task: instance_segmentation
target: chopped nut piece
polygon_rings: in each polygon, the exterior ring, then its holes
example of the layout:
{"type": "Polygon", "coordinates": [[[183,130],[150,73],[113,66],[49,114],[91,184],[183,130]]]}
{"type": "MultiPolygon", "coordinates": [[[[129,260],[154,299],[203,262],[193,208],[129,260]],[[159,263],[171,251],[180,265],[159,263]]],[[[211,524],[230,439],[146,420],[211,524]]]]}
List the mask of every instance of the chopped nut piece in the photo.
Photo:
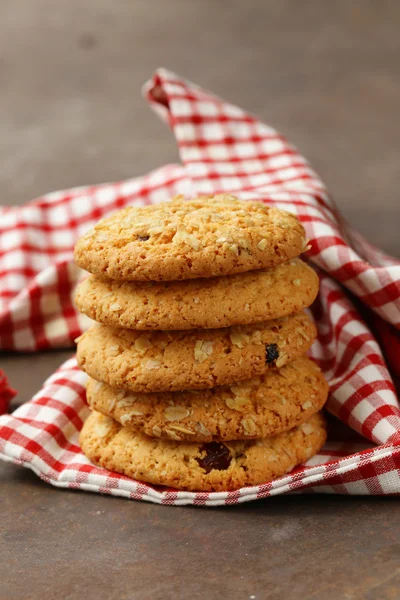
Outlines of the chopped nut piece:
{"type": "Polygon", "coordinates": [[[187,242],[193,249],[197,251],[200,247],[201,245],[200,241],[197,237],[192,234],[191,233],[188,237],[187,242]]]}
{"type": "Polygon", "coordinates": [[[180,406],[169,406],[171,407],[167,407],[164,411],[165,417],[167,421],[179,421],[185,418],[190,414],[189,410],[184,407],[180,406]]]}
{"type": "Polygon", "coordinates": [[[262,340],[262,335],[260,330],[255,330],[257,331],[254,331],[251,337],[252,341],[258,344],[263,343],[262,340]]]}
{"type": "Polygon", "coordinates": [[[162,431],[160,427],[156,425],[152,428],[153,435],[156,437],[160,437],[162,433],[162,431]]]}
{"type": "Polygon", "coordinates": [[[199,340],[195,342],[194,357],[197,362],[203,362],[208,359],[211,355],[213,351],[213,342],[199,340]]]}
{"type": "Polygon", "coordinates": [[[152,347],[152,344],[150,340],[144,335],[143,335],[136,339],[134,345],[136,350],[143,353],[148,349],[152,347]]]}
{"type": "Polygon", "coordinates": [[[292,283],[296,286],[300,286],[301,284],[301,280],[297,278],[295,279],[294,279],[292,283]]]}
{"type": "Polygon", "coordinates": [[[281,227],[286,230],[290,229],[290,224],[288,222],[281,220],[277,222],[277,225],[281,227]]]}
{"type": "Polygon", "coordinates": [[[195,251],[199,250],[201,243],[199,239],[195,235],[191,234],[186,230],[185,226],[180,224],[177,229],[176,233],[172,239],[173,242],[178,243],[182,242],[187,244],[191,246],[195,251]]]}
{"type": "Polygon", "coordinates": [[[121,229],[130,229],[135,225],[141,225],[141,223],[139,223],[135,224],[131,217],[129,216],[122,221],[121,221],[120,225],[121,229]]]}
{"type": "Polygon", "coordinates": [[[206,437],[207,437],[211,436],[211,432],[206,428],[202,422],[198,422],[195,427],[197,432],[202,435],[206,437]]]}
{"type": "Polygon", "coordinates": [[[281,351],[279,357],[276,361],[275,363],[276,367],[280,368],[282,366],[287,363],[288,357],[288,356],[285,352],[281,351]]]}
{"type": "Polygon", "coordinates": [[[150,359],[145,363],[145,367],[147,370],[151,370],[160,368],[162,363],[160,359],[150,359]]]}
{"type": "Polygon", "coordinates": [[[237,244],[232,244],[229,246],[229,250],[234,254],[237,255],[239,254],[239,250],[237,244]]]}
{"type": "Polygon", "coordinates": [[[286,398],[280,394],[276,392],[275,393],[276,395],[279,399],[284,406],[287,402],[286,398]]]}
{"type": "Polygon", "coordinates": [[[182,433],[189,435],[194,435],[195,432],[192,431],[181,426],[175,425],[171,425],[169,429],[175,430],[182,433]]]}
{"type": "Polygon", "coordinates": [[[257,430],[254,421],[250,418],[246,418],[241,421],[245,434],[250,436],[255,435],[257,430]]]}
{"type": "Polygon", "coordinates": [[[130,409],[132,408],[132,404],[137,400],[136,396],[130,395],[127,396],[127,397],[119,399],[116,404],[118,409],[122,410],[123,409],[130,409]]]}
{"type": "Polygon", "coordinates": [[[120,416],[119,419],[122,425],[125,425],[132,417],[137,416],[142,416],[144,413],[138,410],[134,409],[133,409],[128,412],[120,416]]]}
{"type": "Polygon", "coordinates": [[[107,417],[104,416],[101,420],[99,420],[95,427],[96,435],[100,437],[105,437],[109,434],[114,422],[111,418],[107,417]]]}
{"type": "Polygon", "coordinates": [[[238,242],[241,247],[247,250],[250,249],[250,244],[248,240],[247,239],[241,238],[238,242]]]}
{"type": "Polygon", "coordinates": [[[304,339],[307,341],[311,340],[310,339],[309,337],[301,327],[297,327],[296,330],[299,334],[304,339]]]}
{"type": "Polygon", "coordinates": [[[304,402],[302,406],[303,409],[306,410],[312,407],[313,406],[312,402],[308,400],[309,401],[304,402]]]}
{"type": "Polygon", "coordinates": [[[122,308],[120,304],[116,302],[114,303],[112,303],[109,308],[111,311],[116,312],[122,310],[122,308]]]}
{"type": "Polygon", "coordinates": [[[110,237],[106,234],[102,232],[96,235],[96,241],[100,242],[105,241],[107,241],[109,238],[110,237]]]}
{"type": "Polygon", "coordinates": [[[257,248],[261,250],[265,250],[266,247],[268,242],[267,239],[263,238],[257,245],[257,248]]]}
{"type": "Polygon", "coordinates": [[[180,441],[181,439],[177,433],[171,429],[165,429],[165,431],[169,436],[171,438],[176,441],[180,441]]]}
{"type": "Polygon", "coordinates": [[[235,396],[239,396],[244,397],[248,396],[251,392],[251,388],[243,385],[237,384],[239,385],[234,385],[230,386],[230,389],[235,396]]]}
{"type": "Polygon", "coordinates": [[[314,432],[314,429],[312,425],[308,423],[303,423],[301,426],[302,431],[307,435],[308,435],[314,432]]]}
{"type": "Polygon", "coordinates": [[[240,332],[232,332],[230,335],[230,340],[232,343],[240,348],[243,348],[245,344],[249,343],[250,339],[248,335],[240,332]]]}
{"type": "Polygon", "coordinates": [[[252,409],[252,404],[249,400],[249,399],[242,397],[236,396],[233,398],[227,398],[225,401],[226,404],[230,409],[235,410],[239,412],[246,412],[246,410],[251,409],[252,409]]]}

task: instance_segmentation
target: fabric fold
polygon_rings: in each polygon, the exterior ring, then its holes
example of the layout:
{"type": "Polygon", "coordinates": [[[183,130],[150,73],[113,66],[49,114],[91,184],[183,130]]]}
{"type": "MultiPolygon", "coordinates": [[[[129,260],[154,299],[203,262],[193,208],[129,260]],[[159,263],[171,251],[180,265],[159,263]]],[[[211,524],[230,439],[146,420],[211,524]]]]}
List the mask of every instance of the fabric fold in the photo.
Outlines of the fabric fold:
{"type": "Polygon", "coordinates": [[[317,268],[321,283],[319,296],[311,311],[318,328],[318,339],[310,352],[328,378],[331,392],[327,407],[332,414],[368,440],[361,448],[330,439],[328,446],[304,467],[274,482],[225,494],[195,494],[157,489],[90,465],[77,446],[77,436],[88,409],[84,400],[85,375],[79,372],[73,358],[52,376],[35,398],[10,415],[0,416],[0,450],[2,458],[29,467],[51,484],[173,504],[228,504],[295,490],[337,493],[400,494],[399,469],[400,409],[389,368],[398,373],[400,309],[400,261],[385,254],[371,245],[345,222],[320,179],[300,153],[278,132],[245,112],[165,69],[158,69],[142,92],[152,108],[170,127],[179,149],[181,164],[161,167],[142,177],[120,182],[78,188],[49,194],[22,207],[0,209],[0,349],[26,351],[72,346],[74,339],[86,329],[88,322],[73,306],[73,290],[83,273],[72,262],[74,242],[101,217],[127,205],[157,203],[177,194],[187,197],[225,192],[271,204],[297,214],[306,229],[310,242],[306,257],[317,268]]]}

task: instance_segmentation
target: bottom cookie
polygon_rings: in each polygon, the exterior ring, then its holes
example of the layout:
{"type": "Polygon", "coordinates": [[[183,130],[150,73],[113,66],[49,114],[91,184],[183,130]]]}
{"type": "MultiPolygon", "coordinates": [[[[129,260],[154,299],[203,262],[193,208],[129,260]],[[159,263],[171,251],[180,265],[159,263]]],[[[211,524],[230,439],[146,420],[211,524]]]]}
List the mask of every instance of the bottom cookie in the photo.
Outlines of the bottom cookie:
{"type": "Polygon", "coordinates": [[[321,413],[313,415],[309,421],[294,429],[274,437],[246,441],[198,443],[180,442],[151,438],[122,426],[110,418],[93,411],[83,426],[80,436],[80,444],[85,455],[94,463],[100,466],[144,482],[192,491],[226,491],[267,482],[277,478],[292,470],[295,466],[305,462],[320,450],[326,439],[326,429],[325,420],[321,413]]]}

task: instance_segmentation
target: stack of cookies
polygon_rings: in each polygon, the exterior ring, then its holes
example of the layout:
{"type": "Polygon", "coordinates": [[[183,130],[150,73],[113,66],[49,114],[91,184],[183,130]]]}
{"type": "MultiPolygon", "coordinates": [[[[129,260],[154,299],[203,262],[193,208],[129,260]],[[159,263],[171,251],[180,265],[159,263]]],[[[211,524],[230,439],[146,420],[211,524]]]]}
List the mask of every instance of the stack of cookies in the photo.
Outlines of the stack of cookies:
{"type": "Polygon", "coordinates": [[[305,231],[294,215],[258,202],[241,201],[231,196],[220,195],[186,201],[181,196],[162,204],[124,209],[101,221],[76,244],[75,256],[76,263],[92,275],[78,286],[76,300],[79,310],[97,322],[78,340],[77,357],[79,366],[89,375],[87,399],[92,411],[79,437],[83,452],[96,464],[145,482],[187,490],[206,491],[231,490],[268,481],[283,475],[318,452],[326,438],[325,422],[320,412],[327,398],[327,384],[317,366],[305,355],[316,336],[315,326],[302,310],[312,303],[318,291],[318,277],[298,256],[306,248],[305,231]]]}

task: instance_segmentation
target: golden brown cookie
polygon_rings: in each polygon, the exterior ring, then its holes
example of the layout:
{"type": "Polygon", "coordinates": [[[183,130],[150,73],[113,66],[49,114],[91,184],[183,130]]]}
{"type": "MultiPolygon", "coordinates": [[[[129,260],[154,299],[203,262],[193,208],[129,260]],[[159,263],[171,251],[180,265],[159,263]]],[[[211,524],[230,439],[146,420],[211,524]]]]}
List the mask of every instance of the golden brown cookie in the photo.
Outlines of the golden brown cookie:
{"type": "Polygon", "coordinates": [[[118,329],[96,324],[78,339],[77,360],[80,367],[93,378],[114,387],[140,392],[172,391],[209,388],[250,378],[264,373],[272,366],[280,367],[301,356],[308,350],[316,335],[316,328],[307,315],[300,313],[293,316],[251,325],[220,329],[161,332],[143,332],[125,329],[118,329]]]}
{"type": "Polygon", "coordinates": [[[318,292],[319,281],[315,272],[299,259],[293,259],[274,268],[257,270],[218,278],[200,279],[170,282],[123,282],[112,280],[103,280],[93,275],[78,286],[75,302],[80,311],[96,321],[117,327],[145,330],[174,330],[204,328],[220,328],[240,324],[260,322],[292,314],[310,306],[318,292]]]}
{"type": "Polygon", "coordinates": [[[226,491],[263,483],[277,478],[291,471],[295,466],[305,462],[318,452],[326,441],[326,430],[325,421],[321,413],[314,414],[309,421],[292,430],[273,437],[246,441],[198,443],[180,442],[152,438],[117,423],[110,418],[93,411],[85,423],[80,435],[80,444],[85,455],[95,464],[143,482],[194,491],[226,491]]]}
{"type": "Polygon", "coordinates": [[[327,399],[328,385],[317,365],[311,360],[304,357],[280,369],[274,369],[262,376],[230,386],[223,386],[205,390],[151,394],[130,394],[125,391],[118,390],[90,378],[87,388],[87,400],[90,407],[101,413],[114,419],[123,425],[141,432],[149,436],[180,441],[207,442],[269,437],[291,429],[308,420],[315,413],[321,410],[327,399]]]}
{"type": "Polygon", "coordinates": [[[260,202],[241,201],[232,196],[222,194],[211,197],[201,197],[195,200],[188,200],[178,197],[169,202],[141,207],[127,207],[102,220],[78,241],[75,248],[75,261],[82,268],[96,275],[119,280],[150,281],[166,281],[220,276],[277,265],[299,255],[305,247],[305,231],[296,216],[260,202]]]}

